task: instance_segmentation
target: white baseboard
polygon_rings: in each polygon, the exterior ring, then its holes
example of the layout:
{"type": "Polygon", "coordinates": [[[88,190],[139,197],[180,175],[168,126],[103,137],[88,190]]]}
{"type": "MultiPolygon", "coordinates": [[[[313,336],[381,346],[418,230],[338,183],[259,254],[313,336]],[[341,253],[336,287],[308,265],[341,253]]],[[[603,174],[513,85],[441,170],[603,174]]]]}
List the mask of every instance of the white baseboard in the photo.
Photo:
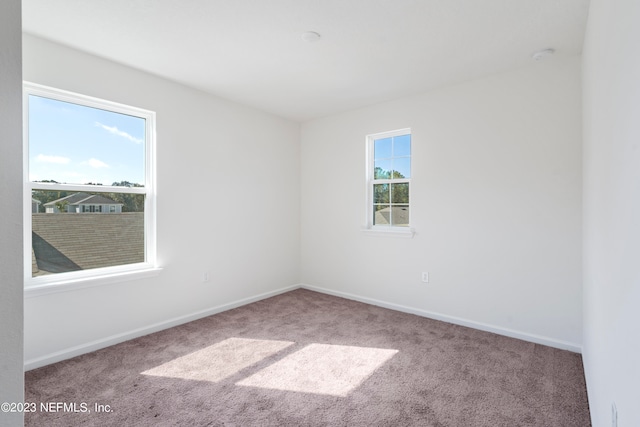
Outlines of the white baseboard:
{"type": "Polygon", "coordinates": [[[300,284],[301,288],[357,301],[398,311],[472,328],[534,343],[548,346],[577,353],[582,353],[582,347],[577,344],[519,331],[509,329],[452,316],[387,302],[343,292],[306,284],[300,284]]]}
{"type": "Polygon", "coordinates": [[[287,287],[235,301],[225,304],[167,320],[144,327],[125,332],[59,351],[25,361],[24,366],[25,371],[34,369],[64,360],[97,350],[129,340],[183,324],[254,302],[274,296],[300,288],[300,285],[293,285],[287,287]]]}
{"type": "Polygon", "coordinates": [[[383,301],[339,291],[306,284],[297,284],[275,290],[196,312],[147,326],[55,352],[25,361],[24,366],[25,371],[31,370],[97,350],[129,340],[196,320],[300,288],[357,301],[398,311],[472,328],[548,346],[578,353],[582,353],[582,347],[577,344],[482,323],[465,319],[383,301]]]}

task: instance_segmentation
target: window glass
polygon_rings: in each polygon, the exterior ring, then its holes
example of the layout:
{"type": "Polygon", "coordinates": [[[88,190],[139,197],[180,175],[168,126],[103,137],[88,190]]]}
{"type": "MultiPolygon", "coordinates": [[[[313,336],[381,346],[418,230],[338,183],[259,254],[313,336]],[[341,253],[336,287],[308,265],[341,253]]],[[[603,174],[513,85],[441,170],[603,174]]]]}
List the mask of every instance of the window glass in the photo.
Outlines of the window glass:
{"type": "Polygon", "coordinates": [[[411,135],[401,135],[393,138],[393,157],[407,156],[411,155],[411,135]]]}
{"type": "Polygon", "coordinates": [[[409,183],[391,183],[391,203],[398,203],[409,204],[409,183]]]}
{"type": "Polygon", "coordinates": [[[405,227],[409,225],[409,205],[399,205],[397,206],[392,206],[391,211],[391,215],[392,221],[391,225],[396,226],[400,226],[405,227]]]}
{"type": "Polygon", "coordinates": [[[375,149],[374,147],[375,153],[374,158],[377,159],[392,158],[392,138],[384,138],[375,140],[375,149]]]}
{"type": "Polygon", "coordinates": [[[374,179],[388,179],[391,177],[392,163],[392,159],[385,159],[381,160],[375,160],[374,179]]]}
{"type": "Polygon", "coordinates": [[[83,272],[96,270],[96,276],[117,271],[154,267],[155,255],[154,216],[151,190],[154,186],[147,169],[153,166],[151,151],[155,115],[151,112],[106,101],[35,85],[25,84],[25,109],[26,115],[25,150],[28,155],[28,168],[26,178],[30,200],[30,220],[25,222],[25,237],[31,240],[25,251],[27,262],[25,274],[35,283],[47,283],[57,275],[73,281],[76,277],[90,277],[83,272]]]}
{"type": "Polygon", "coordinates": [[[410,157],[404,157],[400,158],[393,158],[393,172],[392,174],[393,178],[411,178],[411,161],[410,157]]]}
{"type": "Polygon", "coordinates": [[[390,193],[389,184],[374,184],[374,203],[378,204],[381,203],[390,203],[390,193]]]}
{"type": "Polygon", "coordinates": [[[145,119],[143,118],[34,95],[28,95],[29,177],[30,181],[54,181],[59,183],[111,185],[115,182],[127,181],[144,186],[145,168],[145,119]]]}
{"type": "Polygon", "coordinates": [[[369,226],[409,227],[410,199],[411,158],[411,137],[410,130],[406,130],[390,132],[367,136],[370,163],[369,192],[370,190],[369,217],[369,226]]]}
{"type": "Polygon", "coordinates": [[[144,194],[110,193],[87,193],[33,190],[33,199],[43,200],[41,212],[32,214],[32,277],[40,277],[52,274],[145,262],[144,221],[144,194]],[[101,208],[105,205],[81,204],[80,198],[85,199],[92,196],[102,199],[101,202],[108,203],[110,207],[107,211],[101,208]]]}

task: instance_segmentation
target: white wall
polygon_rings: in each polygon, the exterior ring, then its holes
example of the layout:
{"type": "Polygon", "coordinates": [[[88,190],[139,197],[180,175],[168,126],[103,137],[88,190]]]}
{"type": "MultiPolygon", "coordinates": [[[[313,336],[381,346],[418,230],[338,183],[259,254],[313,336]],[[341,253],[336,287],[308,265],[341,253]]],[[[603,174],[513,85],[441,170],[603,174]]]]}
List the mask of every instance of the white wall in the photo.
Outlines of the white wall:
{"type": "Polygon", "coordinates": [[[640,39],[640,2],[632,0],[592,0],[591,4],[583,58],[584,134],[584,360],[593,426],[598,427],[611,427],[611,409],[613,402],[617,406],[619,427],[640,426],[639,388],[640,380],[640,217],[640,51],[637,44],[640,39]]]}
{"type": "Polygon", "coordinates": [[[512,72],[492,76],[424,94],[304,123],[302,127],[301,167],[302,173],[302,243],[301,280],[309,285],[356,298],[477,327],[577,351],[581,345],[581,103],[580,58],[556,58],[512,72]],[[373,237],[359,231],[365,220],[365,138],[367,134],[407,127],[412,128],[413,169],[411,196],[412,221],[417,233],[413,239],[373,237]],[[430,284],[420,282],[420,271],[430,272],[430,284]]]}
{"type": "Polygon", "coordinates": [[[147,327],[185,316],[278,290],[299,282],[299,125],[265,113],[211,96],[136,70],[31,36],[24,35],[24,80],[157,111],[157,188],[158,258],[163,271],[156,277],[31,298],[25,300],[25,358],[29,368],[148,331],[147,327]],[[205,270],[211,273],[210,283],[201,283],[205,270]]]}
{"type": "MultiPolygon", "coordinates": [[[[0,197],[4,206],[0,219],[0,326],[0,396],[0,402],[22,402],[24,385],[23,372],[23,305],[22,264],[22,215],[20,207],[22,203],[22,139],[21,28],[21,0],[3,0],[0,4],[0,197]]],[[[0,413],[0,425],[22,425],[22,413],[0,413]]]]}

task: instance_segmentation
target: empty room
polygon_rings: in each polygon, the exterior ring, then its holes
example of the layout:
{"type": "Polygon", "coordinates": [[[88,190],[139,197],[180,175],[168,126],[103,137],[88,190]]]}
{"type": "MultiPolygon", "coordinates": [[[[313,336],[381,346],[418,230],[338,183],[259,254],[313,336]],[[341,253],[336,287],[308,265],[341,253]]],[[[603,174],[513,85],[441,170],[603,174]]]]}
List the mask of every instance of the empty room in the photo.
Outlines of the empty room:
{"type": "Polygon", "coordinates": [[[0,192],[4,202],[0,224],[0,426],[522,426],[631,427],[640,425],[640,366],[640,224],[640,2],[633,0],[326,0],[157,0],[3,0],[0,5],[0,192]]]}

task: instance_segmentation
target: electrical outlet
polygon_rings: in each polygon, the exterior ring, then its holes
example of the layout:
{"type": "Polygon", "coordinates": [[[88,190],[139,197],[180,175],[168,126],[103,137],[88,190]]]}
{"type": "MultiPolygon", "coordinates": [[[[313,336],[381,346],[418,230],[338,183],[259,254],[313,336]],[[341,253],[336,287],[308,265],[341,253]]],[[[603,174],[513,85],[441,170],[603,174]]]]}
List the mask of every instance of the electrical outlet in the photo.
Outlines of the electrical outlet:
{"type": "Polygon", "coordinates": [[[427,272],[422,272],[421,278],[422,280],[422,282],[427,283],[429,282],[429,273],[427,272]]]}
{"type": "Polygon", "coordinates": [[[203,274],[203,278],[202,280],[204,283],[209,282],[210,278],[210,275],[208,271],[205,271],[203,274]]]}
{"type": "Polygon", "coordinates": [[[618,425],[618,417],[617,408],[615,402],[612,402],[611,409],[611,427],[617,427],[618,425]]]}

